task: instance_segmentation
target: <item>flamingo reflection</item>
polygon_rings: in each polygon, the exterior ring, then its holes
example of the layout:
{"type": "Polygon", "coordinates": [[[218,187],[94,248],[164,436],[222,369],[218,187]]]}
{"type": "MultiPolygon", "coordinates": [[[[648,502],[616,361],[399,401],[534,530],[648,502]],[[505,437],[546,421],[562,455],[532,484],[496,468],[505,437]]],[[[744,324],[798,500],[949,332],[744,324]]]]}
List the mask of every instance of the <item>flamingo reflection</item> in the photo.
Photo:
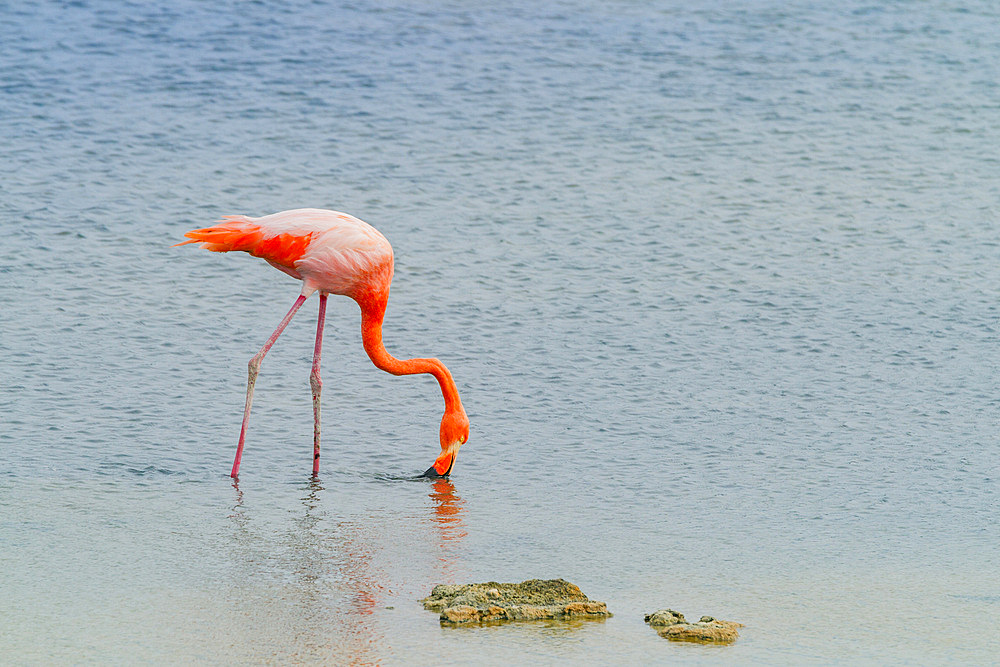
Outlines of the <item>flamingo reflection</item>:
{"type": "Polygon", "coordinates": [[[381,599],[386,587],[386,575],[374,563],[378,548],[370,525],[350,520],[340,520],[331,526],[322,505],[322,493],[325,489],[318,478],[312,478],[308,483],[309,492],[301,499],[306,511],[298,523],[301,536],[309,536],[308,547],[304,540],[296,551],[303,559],[297,572],[303,585],[301,602],[308,602],[315,613],[317,637],[329,637],[329,626],[338,627],[343,635],[338,643],[317,647],[316,654],[343,660],[349,656],[351,664],[377,664],[387,645],[385,638],[370,616],[381,606],[381,599]],[[339,593],[341,604],[330,596],[331,592],[339,593]]]}
{"type": "Polygon", "coordinates": [[[388,576],[374,562],[379,546],[371,527],[364,522],[331,519],[324,503],[324,485],[313,477],[300,498],[304,510],[282,529],[274,530],[281,517],[259,515],[234,479],[235,502],[229,515],[234,527],[232,566],[236,569],[229,601],[235,616],[244,620],[237,631],[244,639],[233,644],[249,653],[243,657],[252,662],[262,653],[279,662],[315,662],[339,664],[379,664],[388,650],[386,638],[377,626],[373,612],[380,608],[388,576]]]}
{"type": "Polygon", "coordinates": [[[438,530],[438,545],[440,552],[438,559],[441,564],[441,572],[439,576],[442,582],[449,582],[455,579],[455,569],[457,562],[457,551],[461,540],[467,536],[462,517],[465,511],[463,499],[456,494],[454,485],[449,479],[437,479],[432,484],[432,490],[429,496],[434,503],[432,519],[438,530]]]}
{"type": "Polygon", "coordinates": [[[420,480],[421,486],[413,486],[413,480],[395,480],[405,488],[419,526],[401,516],[398,504],[383,513],[364,503],[352,510],[345,506],[344,488],[329,490],[315,477],[299,487],[300,508],[293,516],[267,509],[267,500],[233,480],[234,500],[228,517],[232,522],[231,556],[229,561],[233,570],[226,600],[233,619],[233,646],[247,654],[229,656],[251,662],[264,652],[277,662],[332,662],[338,664],[377,664],[393,653],[385,628],[393,622],[384,611],[399,594],[412,601],[416,594],[404,581],[418,580],[456,581],[462,561],[460,549],[467,532],[464,525],[465,503],[448,479],[420,480]],[[410,570],[401,577],[399,567],[410,570]],[[406,540],[417,538],[407,549],[406,540]]]}

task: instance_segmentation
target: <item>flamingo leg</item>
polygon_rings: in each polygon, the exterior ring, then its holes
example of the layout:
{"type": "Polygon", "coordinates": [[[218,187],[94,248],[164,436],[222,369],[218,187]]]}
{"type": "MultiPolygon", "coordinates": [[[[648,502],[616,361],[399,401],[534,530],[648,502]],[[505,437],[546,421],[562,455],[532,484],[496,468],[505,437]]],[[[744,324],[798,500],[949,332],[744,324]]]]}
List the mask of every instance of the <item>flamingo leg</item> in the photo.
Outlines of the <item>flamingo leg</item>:
{"type": "Polygon", "coordinates": [[[313,360],[310,376],[314,414],[314,443],[313,476],[318,476],[320,455],[321,414],[321,404],[320,400],[322,385],[320,374],[321,351],[326,309],[327,294],[321,293],[319,297],[319,311],[313,360]]]}
{"type": "Polygon", "coordinates": [[[290,322],[294,315],[308,297],[301,294],[278,326],[259,351],[248,363],[248,379],[246,403],[237,450],[231,474],[233,478],[237,478],[248,426],[254,391],[254,386],[259,370],[260,365],[264,357],[290,322]]]}

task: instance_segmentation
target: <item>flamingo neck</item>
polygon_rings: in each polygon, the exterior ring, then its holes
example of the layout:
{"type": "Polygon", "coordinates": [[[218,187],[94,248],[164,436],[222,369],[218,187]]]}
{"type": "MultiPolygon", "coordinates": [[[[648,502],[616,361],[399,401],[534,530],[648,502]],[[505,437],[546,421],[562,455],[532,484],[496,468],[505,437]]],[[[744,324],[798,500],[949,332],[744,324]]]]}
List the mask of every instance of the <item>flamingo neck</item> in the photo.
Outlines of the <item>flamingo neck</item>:
{"type": "Polygon", "coordinates": [[[445,412],[464,412],[457,388],[450,372],[444,364],[435,358],[417,358],[402,360],[395,358],[386,351],[382,339],[382,326],[388,298],[367,295],[356,298],[362,310],[362,340],[365,351],[376,367],[394,375],[404,375],[426,373],[433,375],[439,383],[445,403],[445,412]]]}

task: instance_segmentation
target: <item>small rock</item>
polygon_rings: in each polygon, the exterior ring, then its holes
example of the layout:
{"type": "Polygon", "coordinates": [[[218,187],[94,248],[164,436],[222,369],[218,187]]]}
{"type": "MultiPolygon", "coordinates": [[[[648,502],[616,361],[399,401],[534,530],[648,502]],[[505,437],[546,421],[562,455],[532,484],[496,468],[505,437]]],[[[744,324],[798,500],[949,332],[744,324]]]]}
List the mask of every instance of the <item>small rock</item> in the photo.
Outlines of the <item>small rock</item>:
{"type": "Polygon", "coordinates": [[[685,615],[670,609],[663,609],[645,616],[645,620],[651,627],[665,627],[681,623],[686,623],[685,615]]]}
{"type": "Polygon", "coordinates": [[[674,641],[684,641],[708,643],[733,643],[738,637],[738,628],[743,627],[740,623],[718,620],[710,616],[702,616],[697,623],[690,623],[686,622],[683,615],[669,608],[645,615],[645,620],[652,627],[656,628],[661,637],[674,641]]]}
{"type": "Polygon", "coordinates": [[[480,622],[581,617],[606,617],[611,615],[603,602],[592,601],[575,585],[560,579],[550,580],[528,580],[519,584],[490,582],[482,584],[470,584],[461,586],[449,585],[436,586],[429,597],[422,600],[426,609],[440,612],[440,621],[457,624],[480,622]]]}

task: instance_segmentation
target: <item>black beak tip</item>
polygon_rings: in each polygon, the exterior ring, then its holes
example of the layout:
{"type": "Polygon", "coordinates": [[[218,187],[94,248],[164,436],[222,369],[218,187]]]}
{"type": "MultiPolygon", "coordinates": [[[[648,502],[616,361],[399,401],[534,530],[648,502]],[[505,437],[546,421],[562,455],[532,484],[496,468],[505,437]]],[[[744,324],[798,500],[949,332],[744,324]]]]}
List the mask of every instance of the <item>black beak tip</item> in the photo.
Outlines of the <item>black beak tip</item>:
{"type": "Polygon", "coordinates": [[[430,466],[422,475],[422,477],[433,479],[448,479],[450,469],[444,474],[439,474],[433,466],[430,466]]]}

